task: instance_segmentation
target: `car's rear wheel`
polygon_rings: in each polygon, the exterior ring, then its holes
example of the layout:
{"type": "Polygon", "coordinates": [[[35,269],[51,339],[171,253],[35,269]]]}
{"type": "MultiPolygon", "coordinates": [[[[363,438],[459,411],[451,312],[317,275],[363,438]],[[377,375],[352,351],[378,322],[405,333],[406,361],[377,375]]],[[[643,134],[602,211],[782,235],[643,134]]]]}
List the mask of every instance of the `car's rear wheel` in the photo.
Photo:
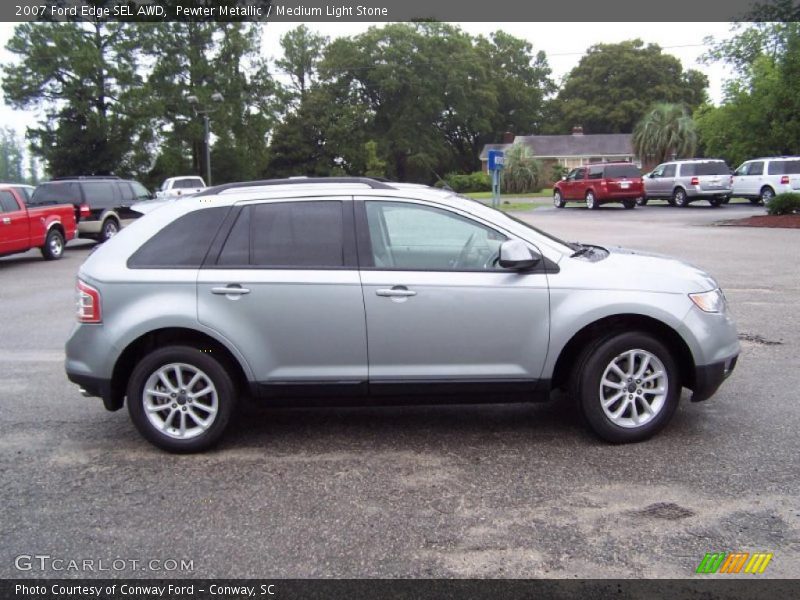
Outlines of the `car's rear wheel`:
{"type": "Polygon", "coordinates": [[[723,204],[723,200],[719,198],[711,198],[713,199],[709,199],[709,204],[713,207],[719,207],[723,204]]]}
{"type": "Polygon", "coordinates": [[[675,412],[679,401],[680,389],[677,366],[668,349],[649,333],[633,331],[611,335],[588,347],[577,363],[572,392],[579,402],[582,414],[592,431],[600,437],[614,443],[634,442],[647,439],[665,427],[675,412]]]}
{"type": "Polygon", "coordinates": [[[40,249],[45,260],[53,260],[61,258],[63,255],[65,244],[65,240],[63,235],[59,230],[52,228],[47,234],[44,245],[40,249]]]}
{"type": "Polygon", "coordinates": [[[555,208],[564,208],[565,204],[565,201],[562,196],[559,190],[555,190],[553,194],[553,203],[555,208]]]}
{"type": "Polygon", "coordinates": [[[216,443],[225,430],[237,399],[235,385],[224,365],[210,355],[189,346],[169,346],[155,351],[145,356],[136,366],[130,378],[127,390],[127,400],[129,413],[133,422],[139,431],[148,441],[167,451],[184,453],[204,450],[216,443]]]}
{"type": "Polygon", "coordinates": [[[626,200],[622,202],[625,209],[633,209],[637,206],[637,201],[635,200],[626,200]]]}
{"type": "Polygon", "coordinates": [[[723,204],[728,204],[730,201],[730,196],[725,196],[721,198],[722,205],[723,204]]]}
{"type": "Polygon", "coordinates": [[[767,205],[775,195],[774,190],[767,186],[766,186],[761,189],[759,199],[761,204],[767,205]]]}
{"type": "Polygon", "coordinates": [[[648,198],[643,196],[638,198],[635,201],[638,206],[646,206],[648,203],[648,198]]]}
{"type": "Polygon", "coordinates": [[[596,199],[594,193],[591,191],[587,191],[585,196],[586,204],[588,209],[593,210],[599,208],[599,204],[596,199]]]}
{"type": "Polygon", "coordinates": [[[106,242],[111,238],[118,233],[120,228],[118,222],[114,218],[110,217],[103,222],[99,239],[100,242],[106,242]]]}
{"type": "Polygon", "coordinates": [[[680,207],[684,207],[688,206],[688,201],[686,193],[683,188],[676,188],[673,193],[673,197],[674,205],[680,207]]]}

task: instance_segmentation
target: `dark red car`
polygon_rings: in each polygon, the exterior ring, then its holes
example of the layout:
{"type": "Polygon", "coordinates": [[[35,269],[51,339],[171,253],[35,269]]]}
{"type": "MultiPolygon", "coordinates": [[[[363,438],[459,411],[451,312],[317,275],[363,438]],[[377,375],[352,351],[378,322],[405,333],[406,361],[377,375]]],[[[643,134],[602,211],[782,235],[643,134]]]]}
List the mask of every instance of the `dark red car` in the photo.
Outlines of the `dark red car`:
{"type": "Polygon", "coordinates": [[[633,164],[629,162],[609,162],[591,164],[573,169],[567,176],[554,185],[553,200],[555,208],[563,208],[567,202],[576,201],[585,202],[588,209],[596,209],[602,204],[614,202],[621,202],[626,209],[633,209],[636,205],[636,200],[644,195],[643,180],[639,169],[633,164]]]}

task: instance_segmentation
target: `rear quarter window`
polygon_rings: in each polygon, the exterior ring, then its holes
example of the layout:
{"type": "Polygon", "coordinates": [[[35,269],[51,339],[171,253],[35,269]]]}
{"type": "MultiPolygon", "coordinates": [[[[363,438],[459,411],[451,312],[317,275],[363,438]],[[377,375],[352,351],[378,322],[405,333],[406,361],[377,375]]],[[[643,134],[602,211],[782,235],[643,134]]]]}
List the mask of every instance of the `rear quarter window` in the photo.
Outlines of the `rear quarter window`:
{"type": "Polygon", "coordinates": [[[215,207],[191,212],[171,222],[141,246],[128,260],[128,267],[133,269],[154,268],[199,268],[223,220],[229,209],[228,207],[215,207]]]}
{"type": "Polygon", "coordinates": [[[82,203],[82,197],[79,185],[74,182],[52,182],[39,185],[34,192],[28,206],[41,206],[68,203],[76,205],[82,203]]]}
{"type": "Polygon", "coordinates": [[[800,173],[800,160],[786,160],[782,161],[770,161],[768,165],[768,174],[773,175],[796,174],[800,173]]]}

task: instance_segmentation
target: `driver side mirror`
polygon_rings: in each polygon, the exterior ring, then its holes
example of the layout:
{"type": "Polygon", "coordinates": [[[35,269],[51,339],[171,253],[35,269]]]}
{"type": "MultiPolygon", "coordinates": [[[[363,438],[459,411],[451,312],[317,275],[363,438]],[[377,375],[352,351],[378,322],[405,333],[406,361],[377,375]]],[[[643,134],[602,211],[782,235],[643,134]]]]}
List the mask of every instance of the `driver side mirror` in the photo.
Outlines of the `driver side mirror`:
{"type": "Polygon", "coordinates": [[[527,245],[523,242],[518,240],[509,240],[502,243],[500,247],[499,265],[503,268],[514,270],[522,270],[530,268],[536,265],[541,260],[541,256],[531,251],[527,245]]]}
{"type": "Polygon", "coordinates": [[[653,172],[652,172],[648,174],[648,177],[651,178],[655,178],[656,176],[657,175],[653,172]]]}

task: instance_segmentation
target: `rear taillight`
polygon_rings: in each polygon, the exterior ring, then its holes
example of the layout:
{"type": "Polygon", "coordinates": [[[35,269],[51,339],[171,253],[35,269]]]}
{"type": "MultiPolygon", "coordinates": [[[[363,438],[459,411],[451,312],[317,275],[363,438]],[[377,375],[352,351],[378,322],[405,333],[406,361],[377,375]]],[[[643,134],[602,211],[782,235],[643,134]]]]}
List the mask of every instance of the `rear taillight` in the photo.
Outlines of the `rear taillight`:
{"type": "Polygon", "coordinates": [[[790,183],[790,179],[788,175],[783,175],[781,178],[780,183],[785,185],[790,183]]]}
{"type": "Polygon", "coordinates": [[[700,184],[699,179],[698,177],[692,177],[690,181],[690,185],[696,186],[700,184]]]}
{"type": "Polygon", "coordinates": [[[102,321],[101,300],[99,291],[82,281],[78,279],[76,287],[77,318],[80,323],[99,323],[102,321]]]}
{"type": "Polygon", "coordinates": [[[82,217],[87,217],[91,216],[91,209],[89,205],[85,203],[84,203],[80,205],[79,210],[79,216],[82,217]]]}

